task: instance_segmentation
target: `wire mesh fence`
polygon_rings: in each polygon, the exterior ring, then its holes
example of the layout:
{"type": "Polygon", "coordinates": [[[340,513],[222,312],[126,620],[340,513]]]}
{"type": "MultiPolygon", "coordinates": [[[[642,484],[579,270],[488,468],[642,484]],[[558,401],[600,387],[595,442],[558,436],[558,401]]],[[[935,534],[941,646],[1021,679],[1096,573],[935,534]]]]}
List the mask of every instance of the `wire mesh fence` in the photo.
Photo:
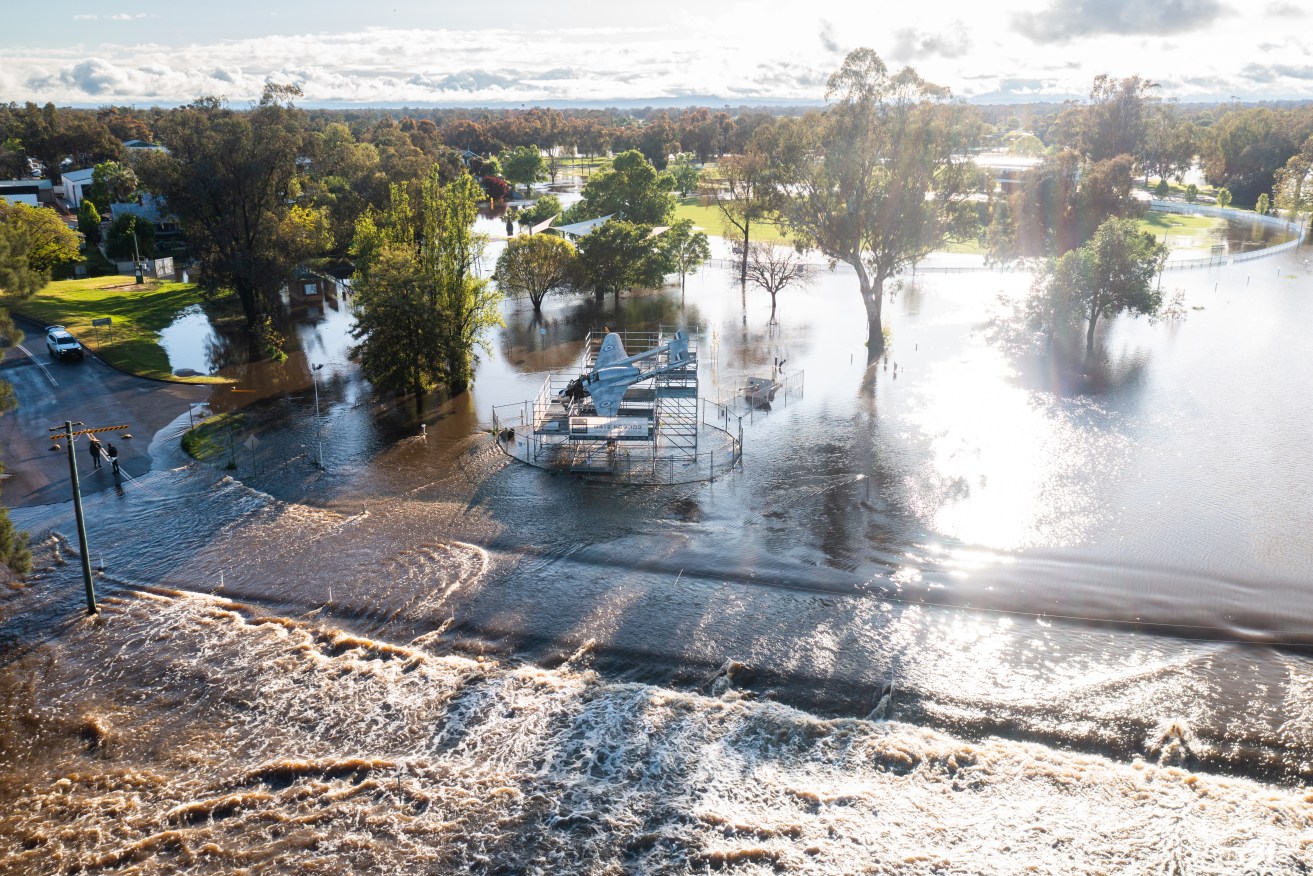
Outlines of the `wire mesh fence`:
{"type": "Polygon", "coordinates": [[[574,440],[568,435],[538,434],[533,425],[532,402],[494,407],[493,412],[494,441],[502,452],[515,459],[542,469],[569,473],[581,477],[635,485],[660,485],[710,481],[731,471],[741,462],[743,442],[742,416],[722,410],[716,402],[702,399],[703,414],[700,418],[698,443],[695,449],[672,448],[653,441],[626,441],[602,439],[589,441],[574,440]],[[707,404],[716,410],[707,411],[707,404]]]}

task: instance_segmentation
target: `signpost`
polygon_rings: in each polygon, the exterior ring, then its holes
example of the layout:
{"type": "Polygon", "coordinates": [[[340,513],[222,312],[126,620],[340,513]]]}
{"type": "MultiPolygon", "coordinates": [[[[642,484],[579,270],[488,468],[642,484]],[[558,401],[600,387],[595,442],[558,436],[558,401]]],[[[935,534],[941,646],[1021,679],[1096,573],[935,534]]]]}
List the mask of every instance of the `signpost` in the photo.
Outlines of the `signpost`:
{"type": "Polygon", "coordinates": [[[242,444],[252,452],[253,467],[258,475],[256,451],[261,442],[255,435],[250,435],[242,444]]]}
{"type": "Polygon", "coordinates": [[[98,352],[101,346],[99,335],[99,326],[105,326],[109,327],[109,339],[112,346],[113,341],[112,336],[112,317],[93,318],[92,323],[96,330],[97,346],[98,352]]]}

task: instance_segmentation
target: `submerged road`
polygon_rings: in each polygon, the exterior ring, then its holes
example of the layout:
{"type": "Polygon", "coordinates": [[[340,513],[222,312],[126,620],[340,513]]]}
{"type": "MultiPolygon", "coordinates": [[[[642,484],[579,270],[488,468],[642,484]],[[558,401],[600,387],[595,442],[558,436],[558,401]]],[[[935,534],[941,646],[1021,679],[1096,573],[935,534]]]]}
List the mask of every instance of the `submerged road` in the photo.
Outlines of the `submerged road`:
{"type": "MultiPolygon", "coordinates": [[[[166,383],[127,375],[104,364],[89,351],[83,361],[56,362],[48,356],[41,327],[21,320],[27,337],[22,346],[7,349],[0,364],[0,377],[13,385],[19,408],[0,417],[0,463],[4,464],[3,501],[8,507],[22,507],[70,500],[67,454],[52,452],[49,429],[70,420],[93,426],[128,425],[134,438],[121,441],[110,435],[119,452],[120,465],[125,473],[136,476],[150,469],[149,443],[155,432],[187,410],[187,404],[205,400],[212,388],[208,386],[166,383]]],[[[84,492],[91,494],[114,486],[108,466],[98,471],[92,470],[84,439],[78,439],[78,465],[84,492]]]]}

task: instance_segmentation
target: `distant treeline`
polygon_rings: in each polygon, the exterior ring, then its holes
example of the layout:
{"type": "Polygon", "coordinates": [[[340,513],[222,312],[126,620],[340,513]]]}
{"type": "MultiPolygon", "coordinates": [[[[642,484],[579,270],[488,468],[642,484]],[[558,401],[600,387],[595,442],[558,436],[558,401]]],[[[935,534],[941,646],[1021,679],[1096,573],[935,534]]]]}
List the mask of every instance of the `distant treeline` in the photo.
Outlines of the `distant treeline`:
{"type": "MultiPolygon", "coordinates": [[[[342,124],[355,141],[384,145],[404,136],[410,146],[432,156],[438,146],[490,156],[521,146],[535,146],[547,152],[590,157],[638,149],[660,169],[671,154],[686,152],[702,162],[743,151],[757,129],[782,117],[802,116],[816,107],[644,109],[496,109],[427,107],[394,109],[356,108],[302,110],[303,125],[312,133],[342,124]]],[[[1178,177],[1198,158],[1211,185],[1228,187],[1238,204],[1253,205],[1260,194],[1272,191],[1273,177],[1313,131],[1313,104],[1308,101],[1205,104],[1151,100],[1131,134],[1139,167],[1155,176],[1178,177]]],[[[123,140],[156,141],[164,121],[183,108],[107,106],[92,111],[29,103],[0,105],[0,177],[26,177],[33,158],[55,179],[60,170],[124,158],[123,140]]],[[[984,145],[1001,149],[1042,151],[1080,146],[1080,121],[1087,106],[1102,99],[1093,93],[1090,101],[970,107],[995,133],[984,145]]],[[[1153,85],[1136,78],[1141,97],[1154,98],[1153,85]]]]}

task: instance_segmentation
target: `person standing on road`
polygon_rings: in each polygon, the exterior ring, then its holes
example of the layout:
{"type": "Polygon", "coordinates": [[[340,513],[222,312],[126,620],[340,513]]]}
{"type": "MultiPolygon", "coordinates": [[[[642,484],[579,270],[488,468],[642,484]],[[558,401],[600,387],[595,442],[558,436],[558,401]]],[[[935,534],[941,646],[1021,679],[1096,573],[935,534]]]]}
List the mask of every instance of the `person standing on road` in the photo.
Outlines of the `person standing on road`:
{"type": "Polygon", "coordinates": [[[109,443],[106,449],[106,453],[109,458],[114,476],[120,475],[120,471],[118,459],[118,452],[115,446],[111,443],[109,443]]]}
{"type": "Polygon", "coordinates": [[[89,438],[89,451],[93,458],[93,465],[95,469],[100,469],[102,464],[102,445],[93,433],[89,438]]]}

